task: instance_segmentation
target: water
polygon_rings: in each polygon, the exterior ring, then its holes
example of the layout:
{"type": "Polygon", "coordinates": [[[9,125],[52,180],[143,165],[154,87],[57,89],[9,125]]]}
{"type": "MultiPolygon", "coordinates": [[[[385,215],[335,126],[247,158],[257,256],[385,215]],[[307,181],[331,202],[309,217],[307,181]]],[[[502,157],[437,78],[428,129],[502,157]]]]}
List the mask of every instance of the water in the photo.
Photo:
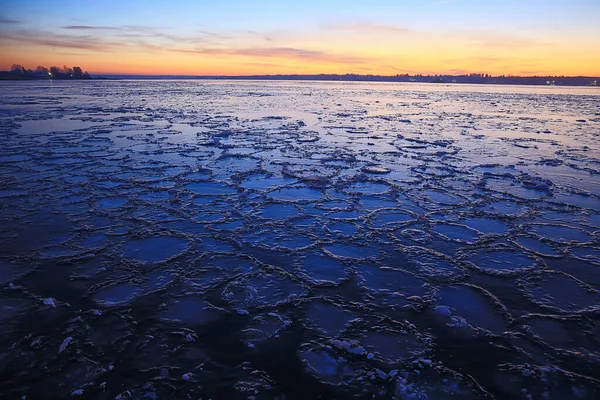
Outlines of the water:
{"type": "Polygon", "coordinates": [[[90,398],[320,398],[499,398],[592,399],[600,397],[600,93],[594,88],[428,85],[378,83],[154,81],[34,82],[3,82],[0,88],[0,354],[0,395],[7,398],[69,397],[77,389],[90,398]]]}

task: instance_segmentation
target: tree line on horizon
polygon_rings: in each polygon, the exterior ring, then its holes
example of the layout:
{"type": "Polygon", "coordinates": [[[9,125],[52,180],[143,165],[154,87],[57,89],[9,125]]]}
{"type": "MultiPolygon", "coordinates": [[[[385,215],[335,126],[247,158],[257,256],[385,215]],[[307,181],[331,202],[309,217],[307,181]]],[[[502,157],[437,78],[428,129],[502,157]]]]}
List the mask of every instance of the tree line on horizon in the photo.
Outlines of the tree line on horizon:
{"type": "Polygon", "coordinates": [[[538,85],[594,86],[598,86],[600,77],[572,76],[525,76],[503,75],[494,76],[489,74],[479,73],[472,73],[470,74],[454,75],[446,74],[430,75],[416,74],[412,75],[408,74],[385,75],[361,74],[325,74],[305,75],[293,74],[259,75],[236,76],[200,77],[210,79],[247,79],[270,80],[303,80],[326,81],[351,81],[384,82],[401,82],[430,83],[489,84],[538,85]]]}
{"type": "Polygon", "coordinates": [[[22,64],[13,64],[10,71],[5,71],[1,73],[0,77],[6,79],[91,79],[91,77],[87,71],[83,71],[78,65],[71,68],[66,66],[61,67],[55,66],[50,66],[49,68],[39,65],[35,70],[27,69],[22,64]]]}

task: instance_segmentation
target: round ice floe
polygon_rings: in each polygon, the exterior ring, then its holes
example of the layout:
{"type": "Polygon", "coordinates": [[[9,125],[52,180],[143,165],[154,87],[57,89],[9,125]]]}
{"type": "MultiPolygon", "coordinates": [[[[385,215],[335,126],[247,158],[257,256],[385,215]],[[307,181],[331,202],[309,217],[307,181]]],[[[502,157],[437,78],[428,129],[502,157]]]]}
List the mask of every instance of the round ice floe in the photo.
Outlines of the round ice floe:
{"type": "Polygon", "coordinates": [[[0,288],[5,285],[15,280],[22,275],[27,272],[26,267],[24,266],[20,266],[7,262],[3,260],[0,260],[0,288]]]}
{"type": "Polygon", "coordinates": [[[466,274],[464,270],[460,265],[441,255],[425,253],[421,253],[411,255],[411,259],[407,267],[409,270],[417,275],[436,280],[446,280],[458,278],[463,276],[466,274]]]}
{"type": "Polygon", "coordinates": [[[352,378],[352,369],[342,359],[337,359],[326,349],[305,350],[299,351],[298,356],[305,367],[307,372],[314,376],[322,382],[335,385],[343,384],[352,378]]]}
{"type": "Polygon", "coordinates": [[[371,182],[357,182],[345,188],[347,192],[355,194],[367,195],[382,194],[387,192],[391,189],[387,184],[371,182]]]}
{"type": "Polygon", "coordinates": [[[595,339],[595,329],[594,324],[588,321],[574,319],[570,320],[566,319],[565,320],[540,316],[525,320],[526,325],[530,327],[533,334],[545,344],[558,349],[574,350],[585,354],[585,348],[593,348],[595,339]]]}
{"type": "Polygon", "coordinates": [[[575,257],[595,264],[600,265],[600,248],[595,247],[591,247],[585,246],[587,247],[579,247],[570,249],[571,254],[575,257]]]}
{"type": "Polygon", "coordinates": [[[270,230],[262,230],[254,233],[255,235],[245,237],[252,240],[252,245],[254,246],[266,248],[270,249],[277,248],[284,250],[298,250],[310,246],[312,243],[312,238],[306,235],[298,234],[294,234],[288,231],[270,230]]]}
{"type": "Polygon", "coordinates": [[[173,273],[165,272],[160,272],[160,271],[147,275],[147,280],[144,284],[145,291],[153,291],[161,289],[170,284],[175,279],[175,275],[173,273]]]}
{"type": "Polygon", "coordinates": [[[339,260],[317,253],[310,253],[303,258],[302,265],[302,271],[306,276],[306,277],[312,281],[322,283],[335,283],[340,281],[345,275],[345,264],[339,260]]]}
{"type": "Polygon", "coordinates": [[[347,323],[356,317],[355,314],[337,305],[318,300],[309,303],[306,313],[306,324],[312,328],[328,335],[335,335],[345,328],[347,323]]]}
{"type": "Polygon", "coordinates": [[[374,258],[382,256],[382,253],[377,249],[373,247],[367,246],[362,246],[351,244],[334,243],[330,245],[324,246],[323,249],[329,254],[334,257],[342,259],[356,259],[356,260],[368,258],[374,258]]]}
{"type": "Polygon", "coordinates": [[[337,222],[326,225],[327,230],[333,233],[341,235],[349,236],[353,235],[357,233],[359,228],[358,228],[357,224],[350,222],[337,222]]]}
{"type": "Polygon", "coordinates": [[[496,214],[500,216],[511,215],[509,216],[518,215],[525,213],[529,209],[524,205],[513,201],[505,200],[498,200],[482,206],[482,209],[487,212],[496,214]]]}
{"type": "Polygon", "coordinates": [[[187,240],[169,236],[164,236],[162,237],[154,237],[146,239],[136,240],[128,242],[123,245],[124,257],[131,260],[146,262],[161,262],[181,253],[188,248],[189,244],[187,240]]]}
{"type": "Polygon", "coordinates": [[[256,169],[259,164],[259,160],[255,158],[250,157],[234,156],[226,156],[210,164],[210,167],[215,169],[216,171],[223,170],[228,170],[234,172],[238,172],[251,171],[256,169]]]}
{"type": "Polygon", "coordinates": [[[185,298],[174,299],[168,302],[166,309],[159,315],[162,319],[179,323],[191,326],[198,325],[202,325],[213,321],[217,316],[216,312],[211,309],[207,303],[199,298],[190,296],[185,298]]]}
{"type": "Polygon", "coordinates": [[[515,240],[517,245],[531,252],[544,256],[559,256],[560,254],[558,251],[549,245],[538,240],[533,238],[525,237],[520,237],[515,240]]]}
{"type": "Polygon", "coordinates": [[[200,170],[184,176],[184,177],[181,178],[186,181],[205,181],[210,180],[211,176],[211,174],[210,170],[206,169],[207,170],[200,170]]]}
{"type": "Polygon", "coordinates": [[[420,244],[429,244],[432,240],[432,236],[428,233],[421,229],[404,229],[394,232],[393,236],[401,240],[407,239],[412,242],[420,244]]]}
{"type": "Polygon", "coordinates": [[[240,186],[247,189],[266,191],[274,188],[281,187],[295,183],[298,179],[284,177],[270,176],[259,174],[249,176],[242,182],[240,186]]]}
{"type": "Polygon", "coordinates": [[[539,261],[532,256],[510,249],[494,249],[482,248],[469,253],[465,258],[470,266],[492,273],[498,274],[507,273],[513,273],[537,267],[541,265],[539,261]]]}
{"type": "Polygon", "coordinates": [[[588,242],[592,240],[592,236],[576,228],[562,225],[540,225],[532,227],[532,232],[545,239],[557,242],[588,242]]]}
{"type": "Polygon", "coordinates": [[[362,171],[366,173],[375,174],[387,174],[391,172],[390,169],[383,167],[371,165],[369,165],[361,168],[362,171]]]}
{"type": "Polygon", "coordinates": [[[364,285],[369,289],[375,292],[390,292],[399,294],[406,297],[417,296],[422,296],[428,292],[428,286],[425,281],[409,274],[392,268],[365,263],[360,265],[359,272],[364,281],[364,285]]]}
{"type": "Polygon", "coordinates": [[[408,360],[417,357],[425,352],[428,348],[416,337],[410,333],[406,333],[387,331],[383,331],[377,332],[373,331],[367,333],[359,339],[359,343],[363,346],[367,353],[373,353],[377,359],[386,363],[394,364],[408,360]]]}
{"type": "MultiPolygon", "coordinates": [[[[249,347],[253,348],[255,343],[260,343],[270,339],[275,339],[284,334],[286,329],[292,325],[291,321],[287,316],[278,314],[274,312],[269,312],[256,315],[252,314],[252,319],[242,332],[242,340],[248,343],[249,347]]],[[[240,315],[247,315],[249,312],[243,309],[238,309],[237,312],[240,315]]]]}
{"type": "Polygon", "coordinates": [[[205,196],[226,195],[231,195],[237,192],[235,188],[226,184],[208,181],[204,182],[196,182],[186,185],[185,188],[199,195],[205,196]]]}
{"type": "Polygon", "coordinates": [[[107,209],[111,209],[109,210],[121,208],[126,204],[127,204],[127,200],[126,198],[118,197],[108,197],[110,198],[105,198],[96,202],[96,203],[100,208],[107,209]]]}
{"type": "Polygon", "coordinates": [[[486,295],[482,291],[466,286],[455,286],[451,287],[443,287],[438,290],[437,295],[439,296],[438,305],[435,309],[436,314],[447,316],[448,311],[452,310],[451,314],[464,319],[471,327],[493,332],[499,334],[505,331],[509,325],[509,321],[506,314],[494,300],[486,295]]]}
{"type": "Polygon", "coordinates": [[[479,238],[481,236],[480,232],[470,228],[463,225],[455,224],[449,224],[438,224],[434,226],[432,230],[437,233],[448,239],[453,241],[467,243],[471,244],[476,242],[479,238]]]}
{"type": "Polygon", "coordinates": [[[306,294],[306,290],[298,284],[283,276],[276,274],[256,273],[250,276],[242,276],[230,282],[223,288],[221,296],[225,301],[234,306],[246,309],[273,306],[280,303],[286,303],[306,294]]]}
{"type": "Polygon", "coordinates": [[[101,289],[93,295],[94,300],[101,305],[108,307],[117,306],[126,304],[135,298],[141,291],[141,287],[137,285],[127,283],[110,286],[101,289]]]}
{"type": "Polygon", "coordinates": [[[260,217],[269,219],[280,220],[291,218],[297,216],[299,213],[298,209],[292,204],[268,204],[263,207],[260,213],[260,217]]]}
{"type": "Polygon", "coordinates": [[[465,203],[465,199],[460,196],[435,189],[428,189],[421,192],[425,199],[428,203],[432,203],[436,205],[443,206],[456,206],[465,203]]]}
{"type": "Polygon", "coordinates": [[[286,188],[276,189],[268,193],[270,198],[277,200],[284,201],[315,201],[323,199],[323,194],[321,190],[307,187],[290,187],[286,188]]]}
{"type": "Polygon", "coordinates": [[[414,216],[407,212],[387,209],[374,212],[370,217],[372,218],[372,226],[376,228],[383,228],[394,227],[401,224],[405,225],[406,224],[415,220],[414,216]]]}
{"type": "Polygon", "coordinates": [[[246,257],[231,255],[210,255],[212,256],[202,259],[201,266],[210,270],[217,269],[223,271],[249,273],[258,267],[255,262],[246,257]]]}
{"type": "Polygon", "coordinates": [[[523,290],[526,295],[534,302],[542,307],[549,308],[556,312],[565,313],[572,313],[592,308],[597,309],[600,304],[600,296],[597,290],[567,274],[557,273],[548,271],[528,280],[524,281],[523,290]]]}
{"type": "Polygon", "coordinates": [[[474,229],[485,234],[504,234],[511,228],[505,224],[497,219],[489,218],[468,218],[460,222],[470,228],[474,229]]]}

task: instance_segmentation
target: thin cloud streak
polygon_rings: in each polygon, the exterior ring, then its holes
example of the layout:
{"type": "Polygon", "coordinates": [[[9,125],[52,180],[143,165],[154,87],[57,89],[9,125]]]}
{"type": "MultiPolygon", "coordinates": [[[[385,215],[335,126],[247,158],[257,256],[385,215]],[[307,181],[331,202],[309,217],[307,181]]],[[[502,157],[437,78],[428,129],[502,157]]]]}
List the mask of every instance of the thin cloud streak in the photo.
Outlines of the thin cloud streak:
{"type": "Polygon", "coordinates": [[[118,31],[122,29],[123,28],[118,27],[104,26],[98,26],[78,25],[68,25],[70,26],[65,26],[61,27],[62,29],[69,30],[95,30],[114,31],[118,31]]]}
{"type": "Polygon", "coordinates": [[[288,47],[250,47],[246,48],[228,49],[230,48],[210,48],[188,49],[174,49],[169,51],[192,54],[211,55],[238,56],[244,56],[264,58],[280,58],[310,61],[317,61],[329,63],[364,64],[371,61],[369,59],[361,57],[346,55],[338,55],[322,51],[288,47]]]}
{"type": "Polygon", "coordinates": [[[0,31],[0,40],[11,41],[17,43],[24,43],[51,47],[94,51],[111,52],[118,48],[126,47],[126,44],[118,42],[111,42],[103,41],[95,37],[87,35],[83,36],[62,35],[43,31],[33,30],[17,30],[19,31],[9,32],[0,31]]]}
{"type": "Polygon", "coordinates": [[[378,24],[366,21],[358,21],[356,22],[349,22],[336,24],[334,23],[327,23],[322,25],[321,27],[326,30],[339,31],[351,31],[363,33],[377,33],[400,34],[407,34],[412,32],[410,29],[389,25],[378,24]]]}
{"type": "Polygon", "coordinates": [[[471,30],[467,31],[459,31],[449,34],[458,38],[486,48],[499,48],[511,50],[544,46],[551,46],[552,43],[539,40],[520,35],[513,34],[488,30],[471,30]]]}
{"type": "Polygon", "coordinates": [[[4,24],[11,25],[20,24],[23,22],[21,21],[11,19],[5,18],[0,17],[0,24],[4,24]]]}

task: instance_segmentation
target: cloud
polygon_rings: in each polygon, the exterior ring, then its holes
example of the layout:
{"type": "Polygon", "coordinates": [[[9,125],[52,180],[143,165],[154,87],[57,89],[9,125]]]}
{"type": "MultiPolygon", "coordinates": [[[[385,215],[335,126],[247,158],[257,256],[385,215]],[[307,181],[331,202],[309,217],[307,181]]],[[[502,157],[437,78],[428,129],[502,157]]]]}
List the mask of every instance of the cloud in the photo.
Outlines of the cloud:
{"type": "Polygon", "coordinates": [[[62,29],[69,30],[97,30],[116,31],[121,30],[121,28],[119,27],[103,26],[99,26],[77,25],[68,25],[70,26],[65,26],[61,27],[62,29]]]}
{"type": "Polygon", "coordinates": [[[0,39],[18,44],[31,44],[55,48],[74,49],[103,52],[114,52],[124,49],[139,50],[151,52],[160,51],[179,45],[195,45],[219,42],[227,37],[207,31],[201,31],[188,35],[183,35],[172,33],[166,27],[134,26],[136,25],[113,26],[69,25],[63,26],[59,30],[51,31],[36,29],[23,29],[9,28],[0,30],[0,39]]]}
{"type": "Polygon", "coordinates": [[[514,50],[518,49],[552,45],[552,43],[538,40],[534,38],[508,33],[489,30],[471,30],[467,31],[459,31],[449,34],[462,40],[466,40],[470,42],[485,48],[489,48],[514,50]]]}
{"type": "Polygon", "coordinates": [[[35,30],[24,29],[15,31],[0,31],[0,39],[22,44],[23,43],[59,48],[73,49],[108,52],[113,51],[118,48],[122,48],[126,46],[125,44],[117,41],[106,41],[94,36],[86,35],[72,36],[74,35],[63,35],[45,31],[35,30]]]}
{"type": "Polygon", "coordinates": [[[246,48],[208,48],[186,49],[174,49],[170,51],[194,54],[236,56],[246,56],[262,58],[279,58],[310,61],[316,61],[330,63],[363,64],[369,61],[366,58],[348,55],[341,55],[318,50],[314,50],[288,47],[248,47],[246,48]]]}
{"type": "MultiPolygon", "coordinates": [[[[285,68],[290,67],[283,64],[273,63],[249,62],[244,62],[240,64],[247,66],[260,67],[270,67],[285,68]]],[[[296,66],[294,66],[294,68],[299,68],[296,66]]]]}
{"type": "Polygon", "coordinates": [[[11,19],[0,17],[0,24],[9,24],[13,25],[14,24],[18,24],[23,23],[20,21],[11,19]]]}
{"type": "Polygon", "coordinates": [[[348,22],[336,24],[328,23],[322,25],[321,27],[327,30],[348,31],[352,31],[362,33],[368,33],[373,34],[377,33],[400,34],[406,34],[412,32],[409,29],[401,27],[374,23],[366,21],[357,21],[353,22],[348,22]]]}

